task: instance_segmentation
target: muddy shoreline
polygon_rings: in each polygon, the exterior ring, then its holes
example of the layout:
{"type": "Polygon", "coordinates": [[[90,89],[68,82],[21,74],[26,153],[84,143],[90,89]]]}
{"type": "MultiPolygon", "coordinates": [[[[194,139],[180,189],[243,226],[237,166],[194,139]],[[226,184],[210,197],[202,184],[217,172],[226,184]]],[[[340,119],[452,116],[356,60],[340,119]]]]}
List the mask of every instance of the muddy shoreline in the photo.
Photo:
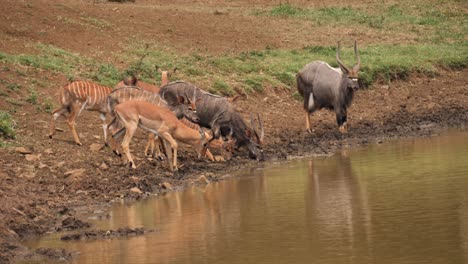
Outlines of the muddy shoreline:
{"type": "MultiPolygon", "coordinates": [[[[98,212],[105,212],[111,204],[125,200],[132,201],[163,192],[182,189],[194,185],[201,185],[220,180],[241,168],[262,166],[262,163],[248,159],[246,150],[241,150],[228,162],[210,162],[196,159],[194,151],[186,148],[181,150],[179,162],[182,166],[174,175],[167,170],[166,163],[148,159],[142,153],[146,136],[141,132],[131,147],[136,159],[138,168],[134,170],[126,167],[106,148],[96,148],[101,142],[100,127],[96,125],[97,116],[87,112],[79,121],[79,130],[85,140],[82,147],[74,145],[68,130],[61,124],[65,131],[52,140],[48,140],[43,133],[39,134],[30,131],[45,129],[50,115],[30,113],[19,117],[19,135],[15,146],[0,153],[0,197],[4,205],[0,210],[0,263],[33,258],[39,255],[55,258],[49,249],[33,252],[21,245],[20,241],[25,238],[62,230],[79,230],[87,225],[85,216],[98,212]],[[17,149],[18,145],[28,150],[30,154],[22,154],[17,149]]],[[[301,102],[292,98],[291,91],[277,90],[270,88],[264,93],[251,96],[235,105],[246,118],[251,113],[261,112],[264,118],[266,135],[264,150],[266,158],[265,163],[318,155],[329,155],[343,149],[365,146],[369,144],[404,138],[433,136],[449,128],[465,129],[468,124],[468,107],[467,70],[445,72],[436,78],[414,76],[410,80],[378,85],[368,90],[359,91],[349,111],[349,133],[341,134],[337,129],[333,113],[323,110],[312,117],[313,133],[305,133],[301,102]]],[[[58,259],[68,256],[66,252],[57,251],[58,259]]]]}

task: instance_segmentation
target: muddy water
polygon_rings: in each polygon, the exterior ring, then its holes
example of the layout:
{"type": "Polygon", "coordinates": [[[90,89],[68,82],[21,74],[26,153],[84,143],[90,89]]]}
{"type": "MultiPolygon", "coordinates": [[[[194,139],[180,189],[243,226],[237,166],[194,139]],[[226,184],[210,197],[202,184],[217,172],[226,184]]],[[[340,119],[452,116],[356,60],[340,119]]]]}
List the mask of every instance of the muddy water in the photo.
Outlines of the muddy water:
{"type": "Polygon", "coordinates": [[[326,264],[353,263],[442,263],[468,263],[468,133],[452,132],[433,138],[401,141],[370,146],[364,149],[343,151],[331,157],[297,161],[245,172],[242,176],[211,184],[203,188],[192,188],[182,192],[169,193],[131,205],[115,206],[110,213],[111,219],[94,222],[95,228],[114,229],[125,226],[155,228],[157,232],[133,238],[93,241],[61,242],[56,234],[28,244],[33,247],[63,247],[70,251],[80,252],[75,258],[74,263],[322,263],[326,264]]]}

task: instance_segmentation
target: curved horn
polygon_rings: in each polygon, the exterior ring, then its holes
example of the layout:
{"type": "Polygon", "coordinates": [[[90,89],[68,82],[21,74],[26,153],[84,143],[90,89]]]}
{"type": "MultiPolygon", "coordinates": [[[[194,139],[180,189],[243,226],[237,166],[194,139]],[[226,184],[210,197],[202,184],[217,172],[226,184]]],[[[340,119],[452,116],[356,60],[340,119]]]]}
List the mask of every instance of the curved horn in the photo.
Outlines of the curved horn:
{"type": "Polygon", "coordinates": [[[338,41],[336,56],[337,61],[340,66],[340,67],[344,68],[347,72],[350,72],[350,70],[347,66],[346,68],[345,64],[341,61],[340,56],[340,41],[338,41]]]}
{"type": "Polygon", "coordinates": [[[258,115],[258,119],[260,128],[260,135],[259,142],[261,146],[263,144],[264,136],[264,131],[263,122],[259,113],[256,115],[258,115]]]}
{"type": "Polygon", "coordinates": [[[354,46],[354,50],[356,58],[356,64],[353,68],[354,71],[357,72],[358,72],[360,68],[361,62],[357,46],[357,42],[355,39],[354,46]]]}

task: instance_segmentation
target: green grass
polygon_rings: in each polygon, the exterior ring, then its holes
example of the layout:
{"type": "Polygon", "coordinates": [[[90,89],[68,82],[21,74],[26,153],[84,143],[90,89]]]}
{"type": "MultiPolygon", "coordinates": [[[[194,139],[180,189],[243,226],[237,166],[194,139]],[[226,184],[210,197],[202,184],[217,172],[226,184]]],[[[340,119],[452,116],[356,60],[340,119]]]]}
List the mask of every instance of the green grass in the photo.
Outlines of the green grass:
{"type": "Polygon", "coordinates": [[[26,102],[27,102],[33,105],[37,105],[38,103],[38,95],[37,91],[33,88],[30,88],[29,92],[30,92],[29,96],[26,98],[26,102]]]}
{"type": "Polygon", "coordinates": [[[0,135],[2,138],[9,139],[15,139],[16,135],[14,127],[15,127],[15,123],[12,117],[8,112],[0,111],[0,135]]]}
{"type": "MultiPolygon", "coordinates": [[[[337,66],[335,56],[336,50],[335,43],[323,46],[310,46],[293,49],[280,49],[266,48],[262,50],[253,50],[236,54],[231,53],[214,55],[204,54],[200,52],[182,53],[172,48],[159,44],[131,39],[123,51],[101,61],[51,45],[38,43],[34,48],[38,50],[38,54],[20,54],[16,55],[0,52],[0,62],[6,63],[2,69],[20,77],[28,77],[31,68],[63,74],[70,80],[90,80],[111,87],[120,81],[124,76],[137,75],[139,79],[151,83],[160,84],[161,76],[157,69],[167,70],[179,68],[173,80],[185,80],[213,93],[228,96],[238,93],[247,93],[264,92],[267,87],[284,88],[295,91],[295,75],[305,65],[315,60],[324,61],[335,67],[337,66]],[[117,68],[113,61],[124,61],[129,65],[125,68],[117,68]]],[[[360,74],[360,82],[362,86],[367,87],[376,82],[390,82],[396,79],[404,79],[416,72],[432,76],[437,75],[439,68],[461,69],[468,67],[468,16],[465,11],[467,7],[463,1],[443,0],[421,0],[414,2],[393,2],[389,4],[381,1],[365,5],[313,8],[284,4],[261,10],[255,10],[254,15],[278,19],[291,20],[324,30],[330,29],[334,32],[341,29],[354,30],[358,41],[360,32],[369,32],[369,37],[365,43],[359,47],[362,63],[360,74]],[[386,37],[385,43],[379,44],[378,36],[386,37]]],[[[26,90],[19,84],[0,79],[0,87],[7,87],[0,94],[12,107],[32,104],[44,111],[50,112],[54,109],[53,100],[49,97],[42,100],[35,89],[26,90]],[[11,98],[12,91],[20,93],[25,97],[20,100],[11,98]]],[[[103,29],[111,29],[113,25],[102,19],[82,15],[78,18],[56,17],[59,22],[103,29]]],[[[352,39],[343,38],[342,58],[347,65],[351,66],[355,62],[352,46],[352,39]]],[[[46,83],[33,79],[31,83],[33,87],[47,87],[46,83]]],[[[301,96],[294,92],[293,97],[297,99],[301,96]]],[[[66,6],[60,6],[64,9],[73,10],[66,6]]]]}
{"type": "Polygon", "coordinates": [[[42,105],[43,110],[48,113],[52,113],[55,107],[54,103],[51,97],[47,96],[44,100],[44,101],[42,105]]]}
{"type": "MultiPolygon", "coordinates": [[[[315,60],[322,60],[333,66],[337,66],[335,56],[336,46],[312,46],[293,50],[269,49],[244,53],[215,56],[194,54],[180,55],[169,50],[165,52],[151,50],[141,63],[137,62],[143,51],[137,48],[130,52],[119,55],[133,63],[126,69],[120,70],[111,64],[99,63],[84,57],[77,58],[74,54],[59,49],[47,48],[47,52],[57,54],[54,58],[49,59],[44,55],[6,55],[3,60],[9,60],[22,65],[27,65],[43,69],[53,69],[78,79],[89,79],[108,86],[113,87],[126,74],[137,73],[142,80],[159,83],[160,75],[156,69],[155,64],[163,69],[179,68],[177,73],[178,79],[187,80],[208,90],[215,91],[220,94],[229,95],[234,93],[233,87],[241,87],[247,92],[255,91],[261,92],[265,86],[280,87],[295,87],[295,74],[305,65],[315,60]],[[25,60],[20,58],[30,58],[25,60]]],[[[359,48],[361,56],[362,64],[360,75],[362,84],[367,87],[378,80],[389,81],[407,77],[412,72],[419,72],[431,75],[436,74],[438,67],[459,68],[468,67],[468,42],[456,42],[439,44],[434,43],[410,45],[371,45],[359,48]]],[[[342,58],[346,64],[352,65],[355,61],[351,43],[343,43],[342,52],[342,58]]]]}
{"type": "Polygon", "coordinates": [[[379,2],[359,7],[352,7],[348,6],[338,7],[310,8],[304,8],[287,3],[278,5],[268,9],[257,10],[252,14],[260,16],[280,17],[286,19],[295,19],[309,21],[317,26],[338,27],[355,28],[360,27],[375,30],[385,30],[386,33],[401,34],[407,34],[410,32],[414,32],[426,42],[438,43],[463,40],[467,33],[468,15],[463,11],[466,7],[460,2],[445,0],[435,1],[402,2],[390,5],[379,2]]]}

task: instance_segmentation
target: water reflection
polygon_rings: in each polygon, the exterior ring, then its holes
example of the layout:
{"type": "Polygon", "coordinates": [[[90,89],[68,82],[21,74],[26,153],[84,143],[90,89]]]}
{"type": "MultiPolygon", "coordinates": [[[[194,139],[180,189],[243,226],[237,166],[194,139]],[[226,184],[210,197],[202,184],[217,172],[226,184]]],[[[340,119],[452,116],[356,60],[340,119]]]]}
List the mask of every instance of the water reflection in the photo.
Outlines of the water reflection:
{"type": "Polygon", "coordinates": [[[65,247],[69,250],[82,252],[74,263],[332,263],[468,263],[468,165],[468,134],[456,133],[434,138],[371,146],[362,150],[344,151],[331,157],[286,163],[263,170],[252,169],[242,177],[211,184],[203,188],[191,188],[182,192],[170,193],[129,206],[117,206],[111,211],[111,220],[96,222],[97,227],[116,229],[122,226],[156,228],[159,232],[139,237],[101,241],[61,243],[55,235],[38,242],[30,242],[30,246],[65,247]]]}

